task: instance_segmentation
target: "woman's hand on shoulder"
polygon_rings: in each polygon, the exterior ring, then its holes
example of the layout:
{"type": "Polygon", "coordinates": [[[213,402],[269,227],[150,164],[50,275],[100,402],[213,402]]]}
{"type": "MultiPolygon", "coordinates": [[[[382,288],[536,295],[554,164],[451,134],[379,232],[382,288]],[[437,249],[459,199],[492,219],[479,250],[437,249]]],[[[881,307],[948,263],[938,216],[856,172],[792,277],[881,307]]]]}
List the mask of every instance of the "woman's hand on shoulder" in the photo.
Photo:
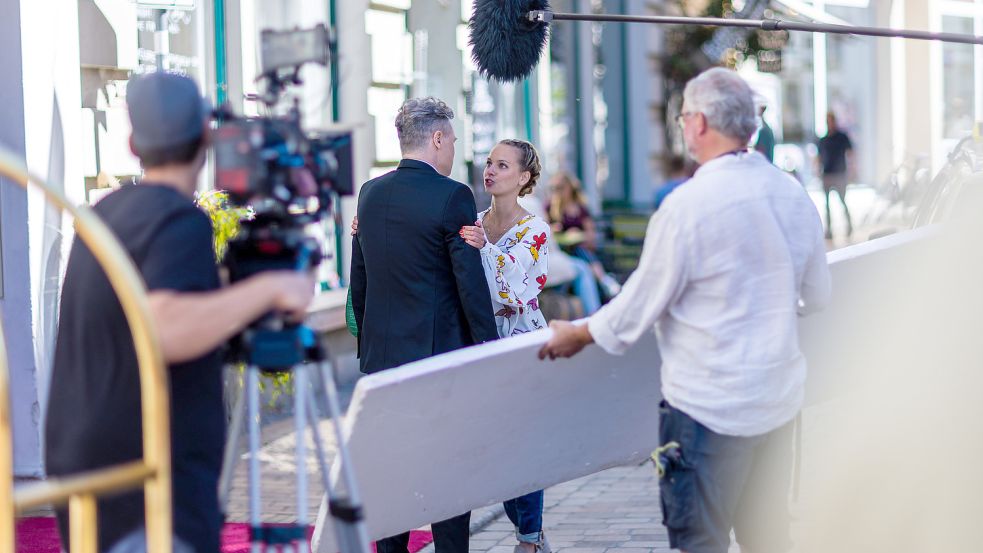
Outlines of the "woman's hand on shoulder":
{"type": "Polygon", "coordinates": [[[479,250],[483,248],[487,242],[484,231],[481,227],[481,220],[476,220],[474,226],[465,226],[460,229],[459,234],[467,244],[479,250]]]}

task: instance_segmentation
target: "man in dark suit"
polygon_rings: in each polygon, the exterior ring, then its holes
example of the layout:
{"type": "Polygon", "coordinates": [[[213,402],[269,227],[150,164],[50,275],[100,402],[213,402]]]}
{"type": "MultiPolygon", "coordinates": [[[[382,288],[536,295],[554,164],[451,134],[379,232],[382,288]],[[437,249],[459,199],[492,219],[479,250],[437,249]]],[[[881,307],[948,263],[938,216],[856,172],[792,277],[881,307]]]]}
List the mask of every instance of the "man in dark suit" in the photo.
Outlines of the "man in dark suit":
{"type": "MultiPolygon", "coordinates": [[[[362,185],[357,208],[358,230],[353,239],[351,278],[352,304],[358,330],[358,351],[362,373],[373,373],[439,354],[497,338],[492,305],[478,250],[466,244],[459,234],[461,227],[475,224],[476,210],[471,188],[448,177],[453,165],[456,138],[450,122],[455,114],[443,101],[430,97],[405,101],[395,120],[403,158],[397,169],[362,185]]],[[[436,553],[468,553],[470,512],[433,525],[436,553]]],[[[407,553],[409,532],[378,541],[378,553],[407,553]]]]}

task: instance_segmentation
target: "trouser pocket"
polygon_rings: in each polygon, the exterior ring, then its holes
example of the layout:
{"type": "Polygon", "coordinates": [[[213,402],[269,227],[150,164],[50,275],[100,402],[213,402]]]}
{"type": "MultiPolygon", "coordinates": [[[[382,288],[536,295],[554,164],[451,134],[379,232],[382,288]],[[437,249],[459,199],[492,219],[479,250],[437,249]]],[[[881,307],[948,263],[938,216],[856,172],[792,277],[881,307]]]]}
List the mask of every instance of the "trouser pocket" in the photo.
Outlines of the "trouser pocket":
{"type": "Polygon", "coordinates": [[[667,528],[680,529],[690,527],[693,523],[696,512],[696,475],[693,469],[685,460],[681,449],[677,447],[664,452],[661,456],[664,467],[664,473],[659,482],[660,498],[663,517],[663,523],[667,528]]]}

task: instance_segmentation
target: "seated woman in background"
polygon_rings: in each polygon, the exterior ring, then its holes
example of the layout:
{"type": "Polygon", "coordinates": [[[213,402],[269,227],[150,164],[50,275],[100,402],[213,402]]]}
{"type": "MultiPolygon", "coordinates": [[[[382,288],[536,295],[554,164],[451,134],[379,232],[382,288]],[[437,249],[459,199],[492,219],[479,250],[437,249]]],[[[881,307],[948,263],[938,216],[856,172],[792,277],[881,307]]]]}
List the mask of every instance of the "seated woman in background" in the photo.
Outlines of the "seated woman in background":
{"type": "Polygon", "coordinates": [[[551,180],[551,196],[546,207],[552,229],[557,243],[590,264],[593,271],[606,296],[610,298],[620,290],[620,286],[604,269],[596,254],[597,248],[596,240],[597,236],[596,227],[587,205],[587,200],[578,179],[570,173],[560,171],[551,180]]]}
{"type": "MultiPolygon", "coordinates": [[[[547,287],[561,291],[567,289],[578,299],[582,313],[574,307],[570,310],[561,308],[551,316],[563,320],[569,320],[593,314],[601,307],[600,289],[592,268],[587,262],[566,252],[559,248],[553,248],[550,252],[550,274],[547,287]]],[[[543,221],[549,221],[545,208],[544,202],[539,199],[536,194],[529,194],[519,198],[519,204],[531,214],[535,215],[543,221]]],[[[547,313],[547,319],[552,317],[547,313]]]]}

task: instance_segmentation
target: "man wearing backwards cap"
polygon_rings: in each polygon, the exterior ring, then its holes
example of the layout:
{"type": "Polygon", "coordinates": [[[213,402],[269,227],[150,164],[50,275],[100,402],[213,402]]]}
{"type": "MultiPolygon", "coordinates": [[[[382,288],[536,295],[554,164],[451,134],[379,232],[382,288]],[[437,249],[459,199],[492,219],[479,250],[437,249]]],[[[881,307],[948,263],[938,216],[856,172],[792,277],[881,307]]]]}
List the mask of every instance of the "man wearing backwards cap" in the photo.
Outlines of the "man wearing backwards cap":
{"type": "MultiPolygon", "coordinates": [[[[126,186],[102,199],[94,208],[131,256],[148,288],[150,308],[168,370],[170,389],[175,542],[198,553],[218,552],[221,518],[216,494],[225,432],[221,362],[217,348],[263,314],[275,310],[300,321],[314,293],[312,276],[291,271],[268,271],[226,287],[220,287],[209,217],[192,203],[198,177],[203,166],[208,142],[208,110],[193,80],[175,74],[154,73],[132,79],[126,93],[132,126],[131,149],[140,159],[145,172],[138,186],[126,186]]],[[[46,462],[48,474],[63,475],[135,460],[142,454],[141,411],[138,366],[129,328],[114,292],[90,250],[80,241],[73,243],[64,283],[46,426],[46,462]]],[[[143,493],[131,493],[99,501],[99,551],[105,551],[144,525],[143,493]]],[[[64,540],[67,535],[67,513],[58,512],[59,529],[64,540]]]]}
{"type": "Polygon", "coordinates": [[[815,207],[800,185],[746,146],[757,125],[750,86],[733,71],[715,67],[687,83],[679,122],[689,152],[701,166],[689,182],[668,196],[649,223],[640,263],[617,297],[581,325],[553,322],[553,336],[541,351],[540,357],[571,357],[592,341],[610,353],[621,354],[645,333],[655,331],[661,352],[662,395],[659,435],[660,494],[671,547],[689,553],[727,553],[732,527],[742,551],[778,553],[790,548],[787,501],[791,467],[791,422],[802,406],[806,364],[798,345],[797,316],[822,308],[830,299],[830,279],[820,221],[815,207]]]}

